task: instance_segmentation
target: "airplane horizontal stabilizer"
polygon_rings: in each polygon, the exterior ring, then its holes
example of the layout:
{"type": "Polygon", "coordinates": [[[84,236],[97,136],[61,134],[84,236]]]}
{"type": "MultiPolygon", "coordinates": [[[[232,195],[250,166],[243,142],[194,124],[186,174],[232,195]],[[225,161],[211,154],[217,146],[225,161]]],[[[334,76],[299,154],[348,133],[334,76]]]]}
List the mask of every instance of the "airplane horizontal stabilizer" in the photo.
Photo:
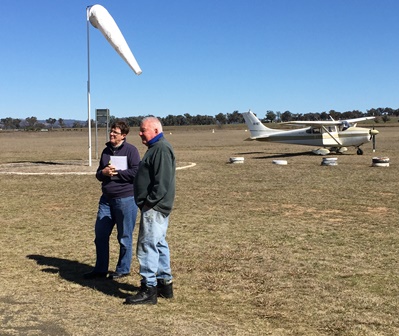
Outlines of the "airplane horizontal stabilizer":
{"type": "Polygon", "coordinates": [[[268,135],[263,135],[265,136],[250,137],[245,139],[244,141],[253,141],[262,139],[267,138],[270,136],[268,135]]]}

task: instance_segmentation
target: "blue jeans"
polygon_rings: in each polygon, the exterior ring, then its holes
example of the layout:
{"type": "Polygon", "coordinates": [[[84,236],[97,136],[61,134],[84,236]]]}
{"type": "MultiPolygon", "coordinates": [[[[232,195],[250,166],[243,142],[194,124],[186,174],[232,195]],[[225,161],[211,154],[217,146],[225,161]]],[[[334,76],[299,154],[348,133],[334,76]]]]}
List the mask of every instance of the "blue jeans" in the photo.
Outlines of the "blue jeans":
{"type": "Polygon", "coordinates": [[[117,237],[120,247],[118,263],[115,270],[117,273],[126,274],[130,272],[132,257],[132,238],[136,220],[137,212],[137,207],[133,196],[121,198],[109,199],[103,194],[100,199],[95,227],[96,261],[94,272],[108,272],[109,264],[109,238],[116,223],[117,229],[117,237]]]}
{"type": "Polygon", "coordinates": [[[140,274],[142,277],[141,284],[148,286],[157,286],[157,279],[171,280],[172,278],[170,263],[170,254],[168,244],[166,241],[166,234],[168,226],[169,217],[155,210],[144,208],[141,213],[140,226],[137,247],[137,256],[140,267],[140,274]]]}

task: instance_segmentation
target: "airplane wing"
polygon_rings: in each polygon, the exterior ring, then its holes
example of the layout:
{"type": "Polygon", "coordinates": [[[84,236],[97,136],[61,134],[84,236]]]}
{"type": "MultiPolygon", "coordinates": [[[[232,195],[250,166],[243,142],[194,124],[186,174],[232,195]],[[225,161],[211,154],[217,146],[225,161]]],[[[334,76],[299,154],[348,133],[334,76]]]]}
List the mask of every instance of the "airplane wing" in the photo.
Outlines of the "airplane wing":
{"type": "Polygon", "coordinates": [[[293,125],[312,126],[316,126],[333,125],[337,125],[337,126],[342,124],[342,121],[290,121],[288,122],[282,122],[281,124],[293,125]]]}
{"type": "Polygon", "coordinates": [[[373,116],[369,117],[363,117],[351,119],[347,119],[346,121],[350,123],[356,123],[360,121],[369,120],[376,118],[373,116]]]}
{"type": "Polygon", "coordinates": [[[347,123],[351,124],[366,120],[374,119],[376,117],[362,117],[358,118],[350,119],[334,121],[333,120],[325,121],[295,121],[283,122],[282,124],[296,125],[317,126],[338,126],[347,123]]]}

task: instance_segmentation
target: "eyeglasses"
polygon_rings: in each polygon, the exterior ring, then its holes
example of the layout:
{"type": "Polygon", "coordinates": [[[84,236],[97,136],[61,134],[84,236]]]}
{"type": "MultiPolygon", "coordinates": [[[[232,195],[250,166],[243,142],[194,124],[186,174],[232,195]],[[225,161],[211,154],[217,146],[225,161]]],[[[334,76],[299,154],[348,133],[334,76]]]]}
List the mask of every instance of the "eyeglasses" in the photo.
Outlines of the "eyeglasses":
{"type": "Polygon", "coordinates": [[[121,132],[117,132],[112,130],[108,133],[111,134],[118,135],[123,134],[121,132]]]}

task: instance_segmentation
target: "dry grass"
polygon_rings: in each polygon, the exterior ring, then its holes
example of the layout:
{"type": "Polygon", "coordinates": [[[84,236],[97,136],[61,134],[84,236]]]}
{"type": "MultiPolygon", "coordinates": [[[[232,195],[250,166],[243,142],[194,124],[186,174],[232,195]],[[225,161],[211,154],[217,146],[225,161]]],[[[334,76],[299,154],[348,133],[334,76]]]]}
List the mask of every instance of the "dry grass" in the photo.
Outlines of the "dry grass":
{"type": "MultiPolygon", "coordinates": [[[[369,143],[363,147],[365,154],[359,157],[352,148],[348,154],[338,156],[338,166],[321,166],[321,157],[309,155],[307,147],[247,142],[241,141],[246,137],[243,128],[216,130],[214,134],[207,127],[193,130],[175,129],[166,135],[175,148],[179,163],[196,162],[196,167],[177,171],[177,197],[169,231],[176,296],[172,301],[160,299],[157,306],[123,306],[123,298],[134,291],[139,282],[138,273],[122,281],[86,281],[80,276],[92,267],[94,260],[93,227],[101,187],[93,175],[29,175],[1,174],[0,205],[1,244],[0,335],[156,335],[399,335],[398,301],[399,293],[398,248],[399,244],[398,183],[398,127],[383,127],[377,141],[378,152],[373,154],[369,143]],[[376,155],[391,157],[391,167],[371,167],[371,158],[376,155]],[[245,164],[226,164],[230,156],[245,156],[245,164]],[[272,160],[278,158],[288,159],[288,166],[273,165],[272,160]]],[[[78,166],[87,161],[87,134],[83,132],[50,132],[46,133],[0,133],[2,150],[0,171],[94,171],[97,163],[94,156],[94,167],[78,166]]],[[[143,153],[144,149],[134,129],[130,139],[143,153]]],[[[118,247],[113,236],[111,266],[116,263],[118,247]]],[[[135,260],[132,269],[137,270],[138,266],[135,260]]]]}

